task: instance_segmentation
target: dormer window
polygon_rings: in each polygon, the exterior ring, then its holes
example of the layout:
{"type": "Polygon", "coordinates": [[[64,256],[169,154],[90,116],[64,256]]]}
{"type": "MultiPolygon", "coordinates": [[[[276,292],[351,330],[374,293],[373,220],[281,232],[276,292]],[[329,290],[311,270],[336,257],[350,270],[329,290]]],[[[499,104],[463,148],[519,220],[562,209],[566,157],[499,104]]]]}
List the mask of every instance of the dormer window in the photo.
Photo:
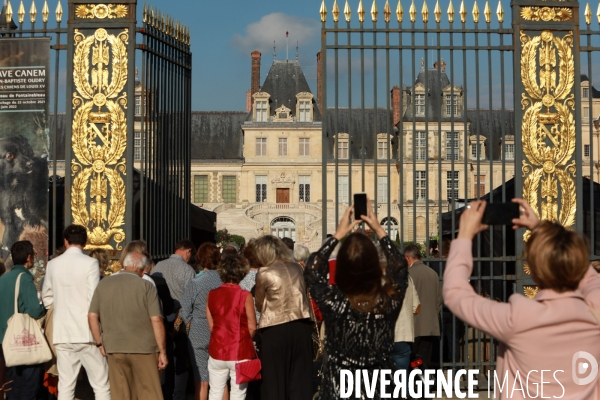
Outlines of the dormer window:
{"type": "Polygon", "coordinates": [[[582,90],[582,98],[587,98],[585,99],[589,98],[589,88],[585,87],[582,90]]]}
{"type": "Polygon", "coordinates": [[[503,158],[506,160],[514,160],[515,158],[515,152],[514,135],[507,135],[504,137],[502,151],[503,149],[503,158]]]}
{"type": "Polygon", "coordinates": [[[291,110],[288,108],[282,105],[282,106],[276,109],[275,111],[275,115],[273,121],[276,122],[292,122],[293,120],[291,116],[291,110]]]}
{"type": "Polygon", "coordinates": [[[140,116],[141,114],[141,96],[135,96],[135,116],[140,116]]]}
{"type": "Polygon", "coordinates": [[[256,121],[259,122],[267,122],[267,102],[265,101],[256,101],[256,121]]]}
{"type": "Polygon", "coordinates": [[[415,115],[420,116],[424,116],[425,114],[425,94],[415,94],[415,115]]]}
{"type": "Polygon", "coordinates": [[[455,116],[457,115],[458,107],[458,95],[446,95],[446,114],[449,116],[455,116]]]}
{"type": "Polygon", "coordinates": [[[258,92],[253,95],[254,101],[254,122],[268,122],[270,114],[269,100],[270,96],[267,92],[258,92]]]}
{"type": "Polygon", "coordinates": [[[484,144],[486,137],[479,135],[474,135],[470,137],[470,143],[471,151],[470,158],[473,160],[485,160],[484,144]]]}
{"type": "Polygon", "coordinates": [[[297,101],[297,108],[296,110],[297,122],[313,122],[313,112],[312,101],[313,97],[312,93],[306,92],[301,92],[296,95],[297,101]]]}
{"type": "Polygon", "coordinates": [[[341,133],[337,135],[336,136],[336,154],[338,159],[348,159],[349,157],[349,137],[347,133],[341,133]]]}

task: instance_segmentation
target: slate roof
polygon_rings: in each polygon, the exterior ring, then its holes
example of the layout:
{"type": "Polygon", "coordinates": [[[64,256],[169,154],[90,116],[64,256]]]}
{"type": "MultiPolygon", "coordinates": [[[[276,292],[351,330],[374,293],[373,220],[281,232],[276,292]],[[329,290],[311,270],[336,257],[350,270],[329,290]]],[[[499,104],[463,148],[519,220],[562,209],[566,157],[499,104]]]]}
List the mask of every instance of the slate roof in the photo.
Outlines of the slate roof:
{"type": "Polygon", "coordinates": [[[242,155],[242,127],[243,121],[247,118],[248,113],[244,111],[221,111],[217,112],[192,112],[192,123],[191,156],[192,160],[203,159],[224,160],[241,159],[242,155]]]}
{"type": "MultiPolygon", "coordinates": [[[[297,60],[275,60],[272,65],[262,86],[260,91],[270,94],[270,115],[273,116],[276,109],[283,105],[292,110],[292,115],[295,116],[296,110],[296,95],[301,92],[307,92],[312,93],[302,69],[297,60]]],[[[318,108],[318,105],[315,100],[316,95],[313,99],[313,121],[321,121],[321,114],[318,108]]],[[[251,121],[253,115],[249,114],[247,120],[251,121]]]]}
{"type": "Polygon", "coordinates": [[[350,149],[353,160],[360,159],[361,155],[362,132],[365,132],[364,147],[365,145],[365,158],[371,160],[374,158],[375,152],[374,134],[384,133],[388,132],[388,123],[392,134],[391,142],[392,141],[391,151],[392,159],[397,152],[398,142],[394,127],[392,125],[392,112],[388,112],[386,108],[365,108],[364,115],[361,108],[338,108],[337,132],[335,129],[335,108],[328,108],[326,115],[325,122],[327,134],[329,141],[329,158],[333,159],[334,143],[334,134],[339,133],[347,133],[352,135],[350,149]],[[377,129],[374,124],[377,121],[377,129]]]}
{"type": "Polygon", "coordinates": [[[515,135],[514,114],[514,110],[496,110],[480,109],[478,114],[475,109],[467,109],[467,117],[471,122],[469,126],[469,136],[474,135],[481,135],[487,138],[484,147],[487,161],[493,153],[493,160],[497,160],[501,159],[501,140],[503,136],[503,128],[504,130],[504,135],[515,135]]]}
{"type": "MultiPolygon", "coordinates": [[[[450,117],[442,117],[442,110],[443,102],[442,91],[451,83],[445,71],[443,72],[437,68],[425,68],[423,65],[413,87],[403,85],[402,94],[407,100],[406,104],[407,108],[402,121],[413,121],[412,104],[412,98],[414,94],[414,87],[419,83],[424,85],[426,97],[426,105],[425,116],[415,116],[414,121],[437,121],[441,119],[443,121],[450,120],[450,117]]],[[[461,93],[454,93],[458,95],[461,93]]]]}

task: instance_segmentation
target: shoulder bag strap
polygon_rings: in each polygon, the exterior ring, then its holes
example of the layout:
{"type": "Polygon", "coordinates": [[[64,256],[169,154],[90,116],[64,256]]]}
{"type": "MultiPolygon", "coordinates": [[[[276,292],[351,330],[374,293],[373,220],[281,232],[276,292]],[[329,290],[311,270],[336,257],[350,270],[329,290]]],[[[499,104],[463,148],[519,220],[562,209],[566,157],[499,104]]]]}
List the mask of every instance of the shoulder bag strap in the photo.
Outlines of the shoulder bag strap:
{"type": "Polygon", "coordinates": [[[14,307],[14,314],[17,314],[18,312],[18,298],[20,290],[20,283],[21,277],[24,273],[23,272],[19,274],[16,280],[15,288],[14,307]]]}

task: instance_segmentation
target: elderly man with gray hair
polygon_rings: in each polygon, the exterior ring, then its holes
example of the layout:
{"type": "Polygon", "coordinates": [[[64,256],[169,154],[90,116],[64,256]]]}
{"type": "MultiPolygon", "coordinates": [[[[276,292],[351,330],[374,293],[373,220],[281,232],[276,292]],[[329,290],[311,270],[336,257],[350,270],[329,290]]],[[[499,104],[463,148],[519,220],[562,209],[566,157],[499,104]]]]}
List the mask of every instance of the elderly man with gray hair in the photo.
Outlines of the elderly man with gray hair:
{"type": "Polygon", "coordinates": [[[165,329],[156,288],[148,281],[141,279],[148,260],[142,253],[132,252],[127,254],[123,262],[123,272],[103,279],[98,286],[93,296],[88,316],[91,331],[103,355],[108,358],[109,372],[113,400],[127,399],[136,400],[163,400],[160,382],[159,370],[163,370],[167,364],[165,329]]]}

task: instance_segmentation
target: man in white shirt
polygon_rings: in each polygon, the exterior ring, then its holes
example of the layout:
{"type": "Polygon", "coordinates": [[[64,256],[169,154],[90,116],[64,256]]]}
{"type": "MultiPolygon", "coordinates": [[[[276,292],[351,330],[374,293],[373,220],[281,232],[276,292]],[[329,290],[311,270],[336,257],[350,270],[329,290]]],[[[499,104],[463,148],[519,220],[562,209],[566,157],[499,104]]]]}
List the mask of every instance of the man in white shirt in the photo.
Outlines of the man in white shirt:
{"type": "Polygon", "coordinates": [[[57,367],[60,378],[58,385],[58,400],[73,400],[78,375],[82,366],[85,368],[90,384],[94,390],[96,400],[111,400],[107,361],[94,340],[88,324],[88,312],[94,292],[99,282],[99,266],[97,260],[82,253],[87,241],[87,233],[85,227],[78,225],[71,225],[65,229],[63,234],[66,251],[61,255],[48,263],[42,291],[42,298],[46,309],[54,303],[53,338],[57,355],[57,367]]]}

